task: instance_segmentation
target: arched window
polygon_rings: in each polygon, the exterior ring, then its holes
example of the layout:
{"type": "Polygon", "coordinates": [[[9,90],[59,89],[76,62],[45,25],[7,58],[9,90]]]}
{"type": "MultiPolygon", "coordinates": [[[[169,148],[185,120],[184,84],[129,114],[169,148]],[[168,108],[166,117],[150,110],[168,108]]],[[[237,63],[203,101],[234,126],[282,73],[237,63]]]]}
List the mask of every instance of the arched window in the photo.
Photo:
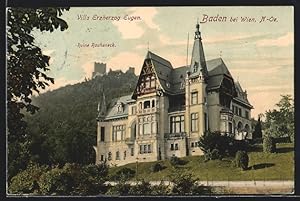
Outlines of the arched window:
{"type": "Polygon", "coordinates": [[[109,161],[112,160],[112,153],[110,151],[108,154],[108,159],[109,161]]]}
{"type": "Polygon", "coordinates": [[[240,122],[238,122],[238,124],[237,128],[238,132],[241,132],[243,127],[242,123],[240,122]]]}
{"type": "Polygon", "coordinates": [[[118,150],[116,153],[116,160],[120,160],[120,154],[118,150]]]}

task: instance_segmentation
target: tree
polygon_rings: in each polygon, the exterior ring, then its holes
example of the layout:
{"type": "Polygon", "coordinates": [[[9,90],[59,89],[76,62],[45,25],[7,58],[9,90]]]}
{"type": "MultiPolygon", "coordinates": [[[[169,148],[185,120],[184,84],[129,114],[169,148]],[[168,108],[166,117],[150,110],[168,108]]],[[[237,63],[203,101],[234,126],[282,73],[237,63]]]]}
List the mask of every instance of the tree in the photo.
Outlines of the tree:
{"type": "Polygon", "coordinates": [[[259,115],[258,120],[255,124],[254,126],[254,130],[252,135],[253,139],[262,138],[262,125],[261,120],[259,115]]]}
{"type": "Polygon", "coordinates": [[[265,123],[266,129],[266,134],[272,137],[278,138],[279,137],[289,137],[291,141],[294,141],[294,131],[295,133],[294,124],[294,102],[291,96],[292,95],[281,95],[281,100],[275,105],[279,108],[277,109],[270,110],[266,112],[266,119],[265,123]]]}
{"type": "Polygon", "coordinates": [[[242,151],[238,151],[236,152],[235,161],[236,167],[238,167],[242,169],[242,170],[246,170],[248,169],[249,157],[247,153],[248,152],[242,151]]]}
{"type": "Polygon", "coordinates": [[[13,194],[29,194],[38,193],[39,189],[39,187],[38,182],[42,174],[48,170],[49,168],[46,166],[40,166],[36,164],[30,163],[29,162],[28,168],[23,171],[19,172],[17,175],[12,178],[8,191],[13,194]]]}
{"type": "Polygon", "coordinates": [[[61,31],[67,29],[67,23],[62,19],[60,17],[63,11],[70,9],[66,8],[38,8],[34,9],[30,8],[9,8],[7,11],[7,91],[7,121],[8,143],[8,173],[10,177],[16,174],[20,169],[24,168],[22,164],[23,161],[17,162],[20,154],[18,147],[27,140],[26,131],[26,125],[23,112],[27,112],[34,114],[39,108],[32,104],[31,96],[34,91],[39,92],[39,89],[43,89],[51,83],[54,83],[54,79],[47,76],[45,72],[49,70],[49,56],[43,55],[41,49],[34,44],[34,38],[31,33],[33,29],[52,32],[59,27],[61,31]]]}

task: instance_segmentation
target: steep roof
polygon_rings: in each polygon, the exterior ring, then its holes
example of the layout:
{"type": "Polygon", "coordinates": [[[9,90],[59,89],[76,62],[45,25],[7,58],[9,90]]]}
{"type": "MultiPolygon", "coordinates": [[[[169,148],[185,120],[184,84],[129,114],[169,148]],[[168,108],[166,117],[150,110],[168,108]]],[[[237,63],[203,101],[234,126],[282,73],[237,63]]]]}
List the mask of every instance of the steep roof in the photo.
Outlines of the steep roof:
{"type": "Polygon", "coordinates": [[[208,77],[208,89],[220,88],[224,75],[226,75],[232,78],[232,77],[227,67],[222,59],[223,58],[217,58],[215,59],[209,60],[207,61],[208,77]]]}
{"type": "Polygon", "coordinates": [[[251,108],[253,108],[253,107],[248,100],[246,93],[244,92],[239,82],[237,82],[239,81],[235,82],[235,86],[237,93],[237,97],[233,98],[236,100],[245,104],[251,108]]]}
{"type": "Polygon", "coordinates": [[[162,88],[167,92],[172,93],[171,84],[172,79],[171,78],[171,73],[173,69],[173,68],[170,62],[167,60],[149,51],[148,52],[146,58],[146,59],[150,59],[152,63],[156,74],[160,84],[161,84],[162,88]]]}
{"type": "Polygon", "coordinates": [[[128,115],[128,102],[132,100],[131,97],[133,95],[127,95],[115,99],[111,102],[109,107],[108,110],[107,114],[105,118],[105,120],[127,117],[128,115]],[[121,112],[119,111],[117,105],[120,104],[122,105],[122,109],[121,112]]]}
{"type": "MultiPolygon", "coordinates": [[[[189,70],[190,66],[182,66],[174,69],[169,61],[157,55],[152,52],[148,51],[146,58],[151,60],[153,64],[154,68],[160,84],[164,91],[170,94],[178,94],[186,92],[182,85],[185,81],[186,72],[189,70]]],[[[224,75],[226,75],[232,78],[232,76],[224,62],[221,58],[218,58],[206,61],[207,68],[208,72],[208,89],[212,89],[219,88],[222,82],[224,75]]]]}

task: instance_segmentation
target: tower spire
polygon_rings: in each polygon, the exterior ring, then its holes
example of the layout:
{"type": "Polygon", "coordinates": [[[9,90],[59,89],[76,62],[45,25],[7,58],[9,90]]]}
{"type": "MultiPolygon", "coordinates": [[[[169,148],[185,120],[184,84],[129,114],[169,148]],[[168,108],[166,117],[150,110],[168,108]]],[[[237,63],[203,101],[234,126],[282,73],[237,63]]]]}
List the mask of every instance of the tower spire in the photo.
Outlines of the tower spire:
{"type": "Polygon", "coordinates": [[[101,103],[102,104],[98,103],[98,109],[97,107],[98,113],[97,121],[103,121],[105,117],[106,111],[106,103],[104,91],[102,89],[102,98],[101,103]]]}
{"type": "Polygon", "coordinates": [[[195,40],[197,39],[200,39],[201,41],[201,37],[200,26],[198,18],[197,17],[197,22],[196,26],[195,37],[194,36],[195,40]]]}
{"type": "Polygon", "coordinates": [[[192,54],[190,68],[191,76],[196,77],[200,76],[201,77],[205,79],[208,75],[206,64],[206,62],[203,48],[201,34],[200,29],[200,25],[198,20],[197,18],[196,29],[194,39],[193,49],[192,54]]]}

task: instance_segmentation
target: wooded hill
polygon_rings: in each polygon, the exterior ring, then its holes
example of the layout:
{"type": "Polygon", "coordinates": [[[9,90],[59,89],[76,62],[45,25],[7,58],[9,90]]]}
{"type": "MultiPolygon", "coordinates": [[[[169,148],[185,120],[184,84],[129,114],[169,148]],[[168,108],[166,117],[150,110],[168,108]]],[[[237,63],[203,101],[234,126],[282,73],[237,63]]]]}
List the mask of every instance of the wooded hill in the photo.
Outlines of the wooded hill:
{"type": "Polygon", "coordinates": [[[26,114],[26,120],[28,124],[28,133],[29,153],[31,160],[43,164],[64,164],[67,162],[85,164],[94,163],[95,159],[95,154],[93,148],[96,143],[96,121],[98,104],[102,99],[102,91],[104,91],[106,98],[106,103],[109,104],[113,98],[132,93],[135,87],[137,80],[137,76],[130,72],[124,73],[120,71],[110,71],[108,74],[91,80],[87,80],[81,83],[70,85],[51,91],[41,94],[37,97],[33,97],[33,104],[40,108],[36,114],[32,115],[26,114]]]}

